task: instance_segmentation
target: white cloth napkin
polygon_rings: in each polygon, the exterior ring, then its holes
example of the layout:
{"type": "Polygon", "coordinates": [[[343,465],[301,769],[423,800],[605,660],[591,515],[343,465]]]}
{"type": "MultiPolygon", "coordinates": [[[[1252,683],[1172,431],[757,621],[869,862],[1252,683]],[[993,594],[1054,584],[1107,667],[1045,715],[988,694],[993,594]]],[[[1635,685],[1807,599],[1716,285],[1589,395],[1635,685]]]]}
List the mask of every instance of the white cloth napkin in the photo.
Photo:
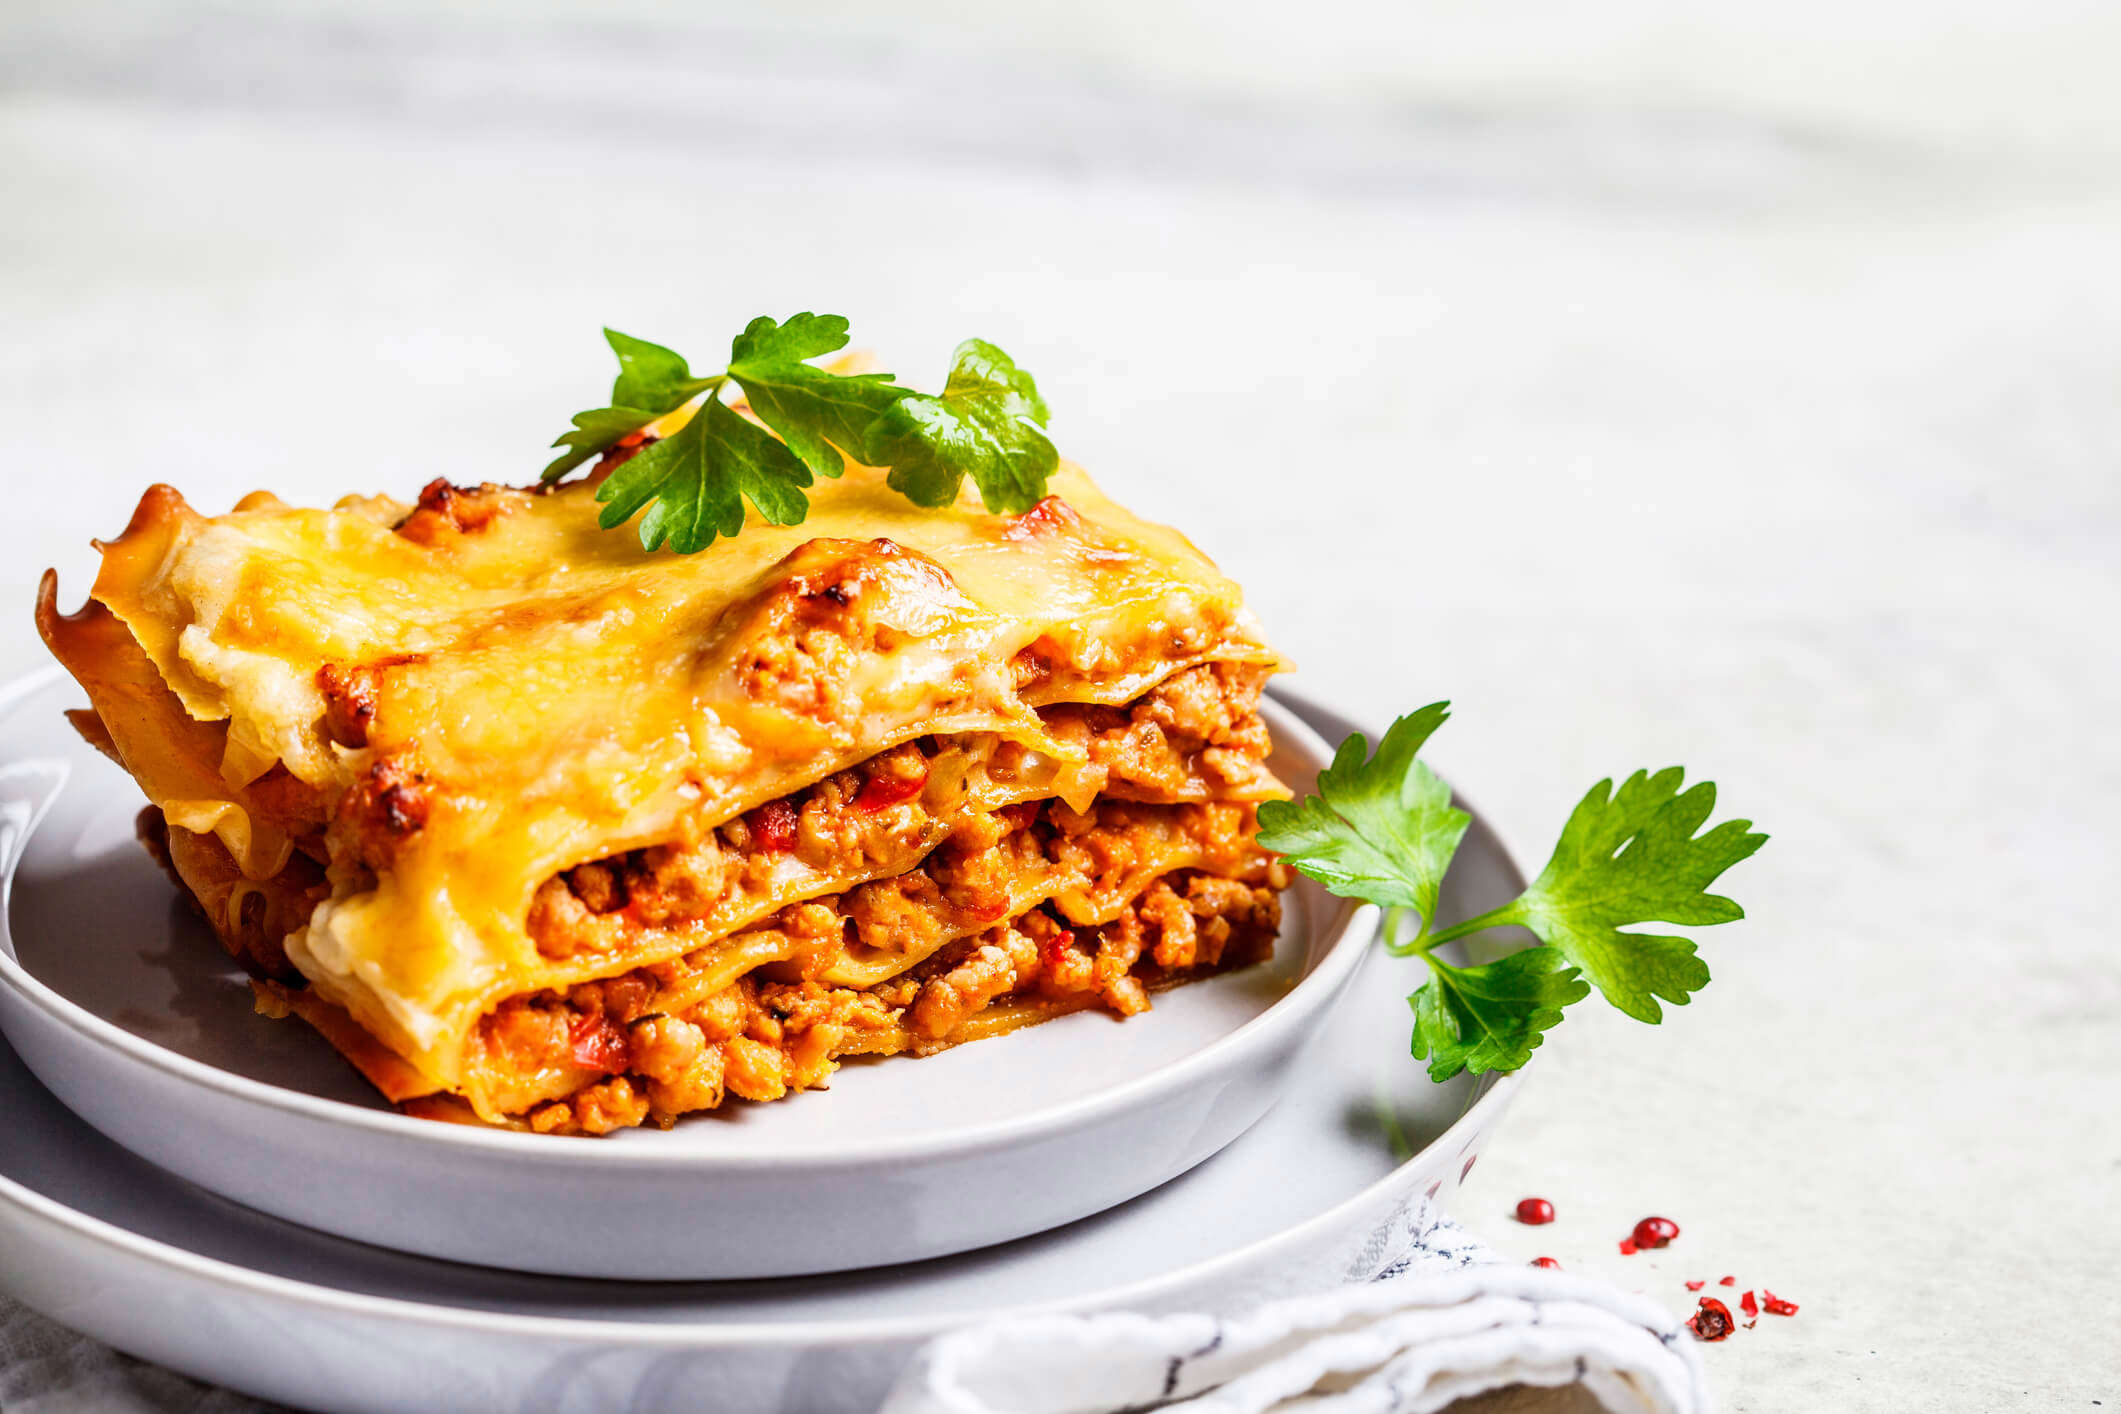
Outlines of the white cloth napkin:
{"type": "Polygon", "coordinates": [[[1051,1316],[991,1322],[939,1338],[915,1359],[884,1406],[883,1414],[1115,1414],[1151,1410],[1191,1414],[1296,1414],[1430,1414],[1464,1398],[1517,1386],[1578,1389],[1617,1414],[1706,1414],[1711,1404],[1690,1332],[1657,1304],[1599,1281],[1506,1262],[1419,1200],[1380,1232],[1342,1287],[1233,1314],[1051,1316]]]}
{"type": "Polygon", "coordinates": [[[279,1408],[231,1391],[215,1389],[184,1376],[121,1353],[46,1318],[17,1302],[0,1296],[0,1410],[8,1414],[267,1414],[279,1408]]]}
{"type": "MultiPolygon", "coordinates": [[[[990,1323],[939,1338],[917,1356],[884,1406],[884,1414],[1124,1414],[1167,1409],[1183,1414],[1295,1414],[1430,1414],[1462,1398],[1518,1386],[1576,1391],[1626,1414],[1706,1414],[1710,1407],[1698,1354],[1686,1329],[1656,1304],[1602,1282],[1508,1263],[1420,1201],[1381,1230],[1350,1270],[1349,1285],[1232,1314],[1057,1316],[990,1323]]],[[[272,1407],[127,1357],[0,1298],[0,1409],[10,1414],[259,1414],[272,1407]]],[[[1527,1400],[1513,1409],[1582,1408],[1578,1401],[1527,1400]]]]}

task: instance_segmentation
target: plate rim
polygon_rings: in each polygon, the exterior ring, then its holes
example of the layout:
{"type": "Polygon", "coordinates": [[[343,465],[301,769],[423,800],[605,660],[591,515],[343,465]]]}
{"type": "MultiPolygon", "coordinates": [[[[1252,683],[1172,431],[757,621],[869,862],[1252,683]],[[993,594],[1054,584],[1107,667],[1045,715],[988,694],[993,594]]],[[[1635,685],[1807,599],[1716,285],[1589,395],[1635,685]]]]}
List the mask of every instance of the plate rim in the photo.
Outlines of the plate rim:
{"type": "MultiPolygon", "coordinates": [[[[1302,1019],[1329,1008],[1368,950],[1354,940],[1374,931],[1382,915],[1374,905],[1347,900],[1316,933],[1328,942],[1323,960],[1253,1017],[1176,1061],[1075,1099],[974,1127],[906,1137],[875,1137],[823,1151],[674,1152],[657,1147],[557,1142],[550,1136],[449,1124],[368,1108],[237,1075],[169,1049],[96,1016],[39,979],[19,962],[11,932],[11,901],[24,847],[65,785],[63,781],[22,825],[0,868],[0,984],[89,1044],[236,1103],[265,1107],[293,1117],[383,1135],[438,1151],[530,1162],[549,1168],[605,1171],[612,1167],[691,1174],[768,1172],[791,1167],[817,1173],[867,1169],[876,1165],[988,1154],[1048,1134],[1084,1127],[1225,1066],[1230,1058],[1272,1041],[1302,1019]]],[[[0,724],[6,723],[49,689],[69,680],[61,665],[48,665],[0,686],[0,724]]],[[[1264,705],[1287,721],[1273,723],[1276,735],[1293,726],[1297,747],[1323,767],[1333,759],[1332,747],[1287,700],[1267,699],[1264,705]]],[[[35,756],[7,755],[3,765],[35,756]]]]}

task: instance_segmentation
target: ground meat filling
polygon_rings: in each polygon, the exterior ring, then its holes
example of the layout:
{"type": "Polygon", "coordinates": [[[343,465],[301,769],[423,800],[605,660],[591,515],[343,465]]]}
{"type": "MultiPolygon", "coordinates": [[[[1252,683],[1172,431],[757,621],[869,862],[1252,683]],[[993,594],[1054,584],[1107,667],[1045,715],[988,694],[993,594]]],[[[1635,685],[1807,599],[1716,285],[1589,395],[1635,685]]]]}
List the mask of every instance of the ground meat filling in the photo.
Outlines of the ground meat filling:
{"type": "MultiPolygon", "coordinates": [[[[793,795],[774,800],[691,840],[657,846],[578,866],[546,882],[533,899],[526,926],[542,954],[555,959],[623,950],[645,930],[662,930],[711,919],[770,892],[791,857],[822,877],[858,877],[915,850],[936,821],[923,795],[944,740],[930,737],[894,748],[793,795]]],[[[1042,713],[1054,736],[1084,749],[1103,778],[1102,794],[1120,800],[1169,803],[1262,798],[1279,790],[1264,763],[1271,743],[1255,707],[1266,670],[1250,665],[1216,663],[1183,670],[1128,707],[1060,706],[1042,713]]],[[[958,825],[951,842],[962,846],[995,825],[975,818],[958,825]]],[[[1012,742],[994,751],[994,768],[1006,775],[1024,752],[1012,742]]]]}
{"type": "MultiPolygon", "coordinates": [[[[1074,924],[1093,924],[1113,915],[1163,873],[1197,867],[1231,879],[1282,881],[1284,877],[1254,841],[1255,808],[1234,802],[1164,806],[1101,799],[1080,813],[1055,800],[973,817],[915,868],[850,890],[785,907],[761,925],[718,939],[677,958],[635,969],[614,981],[591,981],[570,988],[564,999],[575,1004],[620,988],[646,989],[635,998],[646,1011],[684,1011],[737,970],[756,969],[773,981],[819,981],[856,987],[897,977],[924,959],[1040,904],[1074,924]]],[[[548,1024],[524,1026],[521,1012],[550,1008],[562,995],[548,991],[509,1000],[481,1023],[480,1042],[494,1105],[508,1112],[577,1087],[613,1042],[590,1043],[570,1032],[564,1047],[548,1024]]]]}
{"type": "Polygon", "coordinates": [[[1250,964],[1269,954],[1280,920],[1278,889],[1287,881],[1278,864],[1263,864],[1251,881],[1181,869],[1158,878],[1111,921],[1094,927],[1073,926],[1052,907],[1041,907],[954,944],[887,984],[865,990],[832,986],[813,978],[777,979],[767,970],[747,974],[678,1012],[663,1009],[669,988],[656,969],[511,1002],[488,1023],[489,1045],[500,1040],[514,1057],[570,1071],[581,1083],[571,1094],[529,1107],[524,1122],[539,1132],[599,1134],[649,1121],[666,1124],[688,1111],[713,1108],[730,1096],[765,1102],[824,1082],[842,1055],[924,1053],[1098,1004],[1126,1016],[1147,1009],[1149,992],[1209,972],[1250,964]]]}
{"type": "MultiPolygon", "coordinates": [[[[1086,1006],[1135,1015],[1157,987],[1261,959],[1271,952],[1287,871],[1254,842],[1256,800],[1282,792],[1263,764],[1272,744],[1256,709],[1265,669],[1217,662],[1183,670],[1123,708],[1063,703],[1040,713],[1054,736],[1084,751],[1100,792],[1085,811],[1048,798],[942,821],[969,737],[911,741],[688,839],[580,865],[545,883],[530,909],[529,932],[547,957],[615,951],[638,943],[644,931],[698,930],[706,945],[610,979],[508,999],[480,1024],[473,1056],[487,1106],[544,1132],[597,1133],[719,1106],[729,1096],[762,1102],[823,1083],[843,1056],[930,1052],[1086,1006]],[[816,875],[869,881],[808,899],[729,934],[730,911],[770,895],[794,861],[816,875]]],[[[995,780],[1012,779],[1020,746],[983,738],[979,749],[995,780]]]]}
{"type": "MultiPolygon", "coordinates": [[[[1206,914],[1236,914],[1287,884],[1285,869],[1254,843],[1254,807],[1235,803],[1156,805],[1101,799],[1080,813],[1055,800],[975,818],[913,870],[834,895],[790,905],[759,926],[619,977],[508,999],[481,1023],[476,1045],[490,1105],[519,1114],[623,1071],[707,1097],[720,1093],[674,1072],[641,1068],[624,1026],[649,1015],[687,1016],[717,996],[763,986],[795,987],[836,1000],[825,1030],[789,1054],[788,1087],[813,1085],[839,1053],[920,1049],[948,1040],[957,1022],[1003,991],[1019,991],[1028,975],[1017,942],[1006,987],[985,946],[1005,943],[997,929],[1028,934],[1063,990],[1128,1015],[1145,1008],[1148,983],[1134,975],[1145,927],[1155,934],[1148,962],[1162,974],[1224,964],[1227,929],[1196,929],[1160,880],[1179,875],[1206,914]],[[1075,958],[1061,932],[1099,940],[1075,958]],[[966,965],[993,973],[985,981],[958,973],[966,965]]],[[[663,1116],[720,1103],[717,1097],[689,1107],[642,1091],[663,1116]]],[[[776,1094],[736,1088],[745,1099],[777,1098],[776,1094]]]]}
{"type": "MultiPolygon", "coordinates": [[[[866,541],[820,537],[792,550],[763,577],[764,588],[723,615],[714,632],[734,649],[737,681],[753,701],[820,722],[848,722],[861,711],[861,695],[854,687],[860,665],[909,641],[908,612],[924,622],[973,619],[980,614],[940,562],[883,537],[866,541]]],[[[1235,623],[1230,607],[1212,598],[1202,603],[1171,601],[1154,632],[1126,635],[1124,641],[1064,627],[1041,635],[1011,658],[1012,685],[1029,703],[1061,701],[1088,683],[1124,678],[1156,662],[1194,660],[1230,640],[1235,623]]],[[[1066,527],[1074,511],[1049,507],[1017,519],[1050,529],[1066,527]]],[[[977,654],[962,661],[960,679],[969,694],[982,670],[977,654]]],[[[1081,553],[1092,557],[1113,553],[1110,549],[1084,545],[1081,553]]],[[[1003,532],[1003,541],[1031,538],[1003,532]]]]}
{"type": "Polygon", "coordinates": [[[659,845],[578,866],[546,882],[534,896],[526,926],[543,956],[556,958],[621,949],[645,930],[665,930],[714,917],[749,899],[769,894],[791,859],[825,876],[844,877],[895,861],[923,841],[933,819],[921,796],[938,742],[928,738],[896,747],[790,797],[769,802],[692,840],[659,845]]]}
{"type": "Polygon", "coordinates": [[[1274,791],[1276,782],[1264,765],[1272,744],[1256,705],[1269,669],[1253,664],[1218,662],[1182,670],[1127,707],[1069,705],[1047,708],[1040,714],[1057,739],[1087,749],[1093,765],[1108,773],[1103,793],[1135,800],[1182,800],[1224,798],[1259,798],[1274,791]]]}
{"type": "Polygon", "coordinates": [[[792,550],[775,568],[771,587],[732,612],[723,627],[742,647],[737,656],[737,679],[753,700],[823,722],[846,720],[860,705],[850,684],[862,664],[898,647],[909,636],[892,622],[894,608],[917,604],[968,612],[973,608],[939,562],[883,537],[866,542],[821,537],[792,550]]]}
{"type": "Polygon", "coordinates": [[[848,922],[846,954],[856,960],[925,958],[946,943],[1021,912],[1034,899],[1050,898],[1053,909],[1075,921],[1094,921],[1177,861],[1241,874],[1264,866],[1265,857],[1252,842],[1255,815],[1249,805],[1218,803],[1163,806],[1100,799],[1083,813],[1055,800],[1011,815],[979,817],[913,870],[847,891],[837,906],[848,922]]]}
{"type": "Polygon", "coordinates": [[[487,483],[474,487],[454,486],[444,478],[436,478],[422,488],[416,507],[394,527],[399,536],[429,547],[438,546],[457,535],[477,533],[497,518],[529,505],[528,491],[487,483]]]}

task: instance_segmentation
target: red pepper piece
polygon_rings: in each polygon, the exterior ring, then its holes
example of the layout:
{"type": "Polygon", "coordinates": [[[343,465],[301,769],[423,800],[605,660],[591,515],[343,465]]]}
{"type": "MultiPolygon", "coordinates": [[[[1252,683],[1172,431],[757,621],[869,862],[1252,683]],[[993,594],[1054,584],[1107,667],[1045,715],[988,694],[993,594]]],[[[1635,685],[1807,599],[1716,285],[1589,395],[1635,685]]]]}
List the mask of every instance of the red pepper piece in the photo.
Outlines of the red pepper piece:
{"type": "Polygon", "coordinates": [[[1731,1275],[1726,1275],[1719,1279],[1718,1285],[1726,1287],[1736,1286],[1735,1277],[1731,1275]]]}
{"type": "Polygon", "coordinates": [[[1067,955],[1074,950],[1075,935],[1072,930],[1063,929],[1047,939],[1040,946],[1040,954],[1048,975],[1057,972],[1067,960],[1067,955]]]}
{"type": "Polygon", "coordinates": [[[1638,1249],[1633,1239],[1622,1239],[1618,1245],[1620,1254],[1624,1256],[1630,1256],[1635,1255],[1638,1249]]]}
{"type": "Polygon", "coordinates": [[[1690,1292],[1699,1292],[1706,1284],[1705,1280],[1689,1280],[1684,1283],[1686,1288],[1690,1292]]]}
{"type": "Polygon", "coordinates": [[[1722,1341],[1731,1333],[1735,1324],[1727,1306],[1715,1297],[1700,1297],[1697,1312],[1686,1323],[1698,1339],[1708,1342],[1722,1341]]]}
{"type": "Polygon", "coordinates": [[[1544,1225],[1555,1221],[1555,1211],[1551,1202],[1543,1198],[1529,1197],[1519,1201],[1515,1208],[1517,1220],[1528,1225],[1544,1225]]]}
{"type": "Polygon", "coordinates": [[[1762,1292],[1765,1309],[1770,1315],[1793,1316],[1799,1311],[1798,1304],[1780,1298],[1763,1287],[1762,1292]]]}
{"type": "Polygon", "coordinates": [[[762,850],[773,853],[781,853],[791,851],[796,843],[798,815],[793,806],[786,799],[776,799],[759,807],[750,815],[750,824],[756,842],[762,850]]]}
{"type": "Polygon", "coordinates": [[[601,1013],[583,1013],[573,1016],[569,1024],[570,1052],[577,1065],[606,1074],[625,1072],[630,1062],[630,1044],[625,1033],[601,1013]]]}
{"type": "Polygon", "coordinates": [[[1555,1270],[1561,1270],[1561,1263],[1550,1257],[1542,1256],[1534,1259],[1530,1264],[1534,1267],[1555,1270]]]}
{"type": "Polygon", "coordinates": [[[1760,1311],[1753,1291],[1747,1290],[1740,1299],[1740,1309],[1747,1317],[1758,1317],[1760,1311]]]}
{"type": "Polygon", "coordinates": [[[927,773],[925,765],[918,775],[906,777],[881,774],[869,776],[854,800],[855,805],[864,811],[873,812],[903,802],[920,794],[926,783],[927,773]]]}

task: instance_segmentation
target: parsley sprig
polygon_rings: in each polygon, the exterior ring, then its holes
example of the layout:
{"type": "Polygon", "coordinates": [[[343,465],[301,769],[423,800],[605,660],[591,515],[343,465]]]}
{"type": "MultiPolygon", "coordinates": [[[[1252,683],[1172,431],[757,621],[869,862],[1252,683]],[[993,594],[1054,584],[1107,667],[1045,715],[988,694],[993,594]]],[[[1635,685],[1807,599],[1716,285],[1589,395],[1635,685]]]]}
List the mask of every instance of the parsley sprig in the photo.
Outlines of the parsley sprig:
{"type": "Polygon", "coordinates": [[[989,511],[1012,514],[1030,509],[1041,497],[1059,459],[1043,430],[1049,414],[1031,376],[994,345],[973,338],[960,345],[940,395],[900,386],[889,373],[841,374],[810,362],[847,346],[849,322],[841,316],[805,313],[781,322],[761,315],[735,337],[725,371],[698,377],[674,350],[608,329],[604,332],[621,365],[608,406],[580,412],[553,445],[565,449],[542,473],[549,483],[696,399],[702,406],[676,433],[649,445],[613,470],[597,490],[601,526],[613,529],[645,510],[638,529],[643,547],[692,554],[742,530],[747,500],[769,524],[791,525],[806,519],[814,476],[839,477],[846,455],[889,470],[887,484],[922,507],[949,505],[970,475],[989,511]],[[744,418],[722,400],[722,390],[733,383],[759,421],[744,418]]]}
{"type": "Polygon", "coordinates": [[[1625,925],[1652,922],[1701,927],[1742,918],[1740,905],[1706,890],[1722,873],[1766,843],[1747,820],[1729,820],[1697,835],[1715,808],[1715,786],[1705,781],[1684,790],[1682,768],[1636,772],[1615,789],[1610,778],[1593,787],[1573,811],[1546,867],[1521,895],[1499,907],[1444,928],[1433,924],[1440,885],[1471,819],[1451,804],[1449,788],[1416,754],[1448,716],[1447,703],[1434,703],[1396,720],[1373,755],[1359,732],[1342,743],[1313,796],[1259,807],[1259,840],[1331,892],[1386,907],[1385,947],[1397,956],[1421,956],[1431,975],[1408,999],[1414,1013],[1413,1056],[1428,1060],[1432,1079],[1522,1067],[1566,1008],[1598,989],[1617,1009],[1648,1023],[1661,1021],[1659,998],[1679,1006],[1710,980],[1691,940],[1625,930],[1625,925]],[[1434,953],[1444,944],[1513,923],[1530,929],[1541,944],[1474,967],[1450,964],[1434,953]]]}

